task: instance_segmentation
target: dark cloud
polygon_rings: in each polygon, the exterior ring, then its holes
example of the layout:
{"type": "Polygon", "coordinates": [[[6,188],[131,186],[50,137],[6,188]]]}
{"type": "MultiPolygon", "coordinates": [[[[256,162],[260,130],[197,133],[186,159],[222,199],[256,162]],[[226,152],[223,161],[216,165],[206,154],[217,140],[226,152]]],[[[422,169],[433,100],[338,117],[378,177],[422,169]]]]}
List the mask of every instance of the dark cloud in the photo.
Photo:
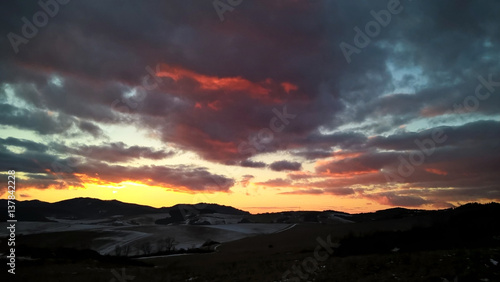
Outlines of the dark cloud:
{"type": "Polygon", "coordinates": [[[5,138],[7,139],[0,138],[0,144],[2,145],[6,145],[20,147],[24,148],[27,150],[33,151],[44,152],[48,150],[48,146],[32,141],[24,139],[19,139],[11,137],[5,138]]]}
{"type": "Polygon", "coordinates": [[[350,188],[336,188],[322,189],[312,188],[310,189],[300,189],[287,192],[281,192],[280,194],[288,195],[299,194],[297,195],[304,194],[313,194],[311,195],[328,194],[338,196],[344,196],[351,195],[355,194],[355,193],[354,189],[350,188]]]}
{"type": "Polygon", "coordinates": [[[296,171],[301,170],[302,166],[302,164],[298,162],[282,161],[278,161],[270,164],[270,169],[276,171],[296,171]]]}
{"type": "Polygon", "coordinates": [[[61,134],[70,129],[74,122],[74,118],[69,117],[62,115],[54,115],[49,112],[37,110],[31,111],[15,107],[8,104],[0,104],[0,123],[2,124],[24,129],[32,130],[41,134],[61,134]]]}
{"type": "Polygon", "coordinates": [[[87,121],[80,120],[72,116],[47,110],[28,110],[23,108],[19,108],[8,104],[0,104],[0,124],[6,125],[22,129],[32,130],[42,135],[48,135],[57,134],[66,135],[73,128],[80,128],[78,135],[90,134],[95,137],[99,137],[104,135],[103,131],[96,125],[87,121]]]}
{"type": "Polygon", "coordinates": [[[100,145],[80,145],[68,147],[68,146],[56,144],[52,144],[53,148],[67,154],[71,154],[81,156],[92,159],[110,162],[124,162],[140,158],[144,158],[148,159],[157,160],[163,159],[175,155],[174,151],[155,150],[149,147],[135,146],[128,146],[122,142],[118,142],[116,143],[112,143],[100,145]]]}
{"type": "Polygon", "coordinates": [[[130,167],[115,165],[109,165],[101,163],[92,163],[79,167],[78,169],[88,175],[94,175],[97,173],[101,181],[107,181],[113,183],[117,183],[128,180],[137,181],[149,185],[159,186],[171,191],[198,192],[214,192],[218,191],[227,192],[236,183],[233,179],[220,175],[210,173],[206,168],[190,166],[157,166],[153,165],[149,166],[134,167],[130,167]]]}
{"type": "Polygon", "coordinates": [[[132,167],[134,166],[111,165],[98,161],[94,161],[82,158],[59,158],[48,154],[29,151],[21,154],[16,154],[9,151],[0,153],[1,171],[13,170],[26,173],[26,179],[23,179],[23,185],[42,189],[51,187],[56,188],[66,188],[70,186],[83,187],[83,182],[110,183],[119,183],[123,181],[135,181],[145,184],[163,187],[168,190],[189,192],[198,191],[214,192],[219,191],[227,192],[236,183],[233,179],[220,175],[211,173],[205,168],[185,165],[177,166],[159,166],[155,165],[132,167]]]}
{"type": "Polygon", "coordinates": [[[296,142],[301,145],[307,148],[313,148],[313,153],[314,151],[318,152],[318,148],[322,148],[322,151],[327,151],[333,147],[337,146],[343,149],[354,149],[366,142],[367,138],[364,134],[355,132],[338,132],[330,134],[324,134],[317,132],[312,132],[308,136],[302,139],[297,140],[296,142]]]}
{"type": "Polygon", "coordinates": [[[367,147],[372,147],[389,150],[412,150],[421,148],[425,148],[449,146],[456,146],[461,147],[468,146],[480,143],[491,143],[496,144],[500,141],[498,138],[500,131],[500,122],[492,120],[481,120],[468,123],[458,126],[443,126],[425,130],[418,132],[407,132],[385,136],[377,136],[369,140],[366,144],[367,147]],[[443,139],[443,142],[438,142],[443,139]]]}
{"type": "MultiPolygon", "coordinates": [[[[25,44],[15,54],[7,36],[0,37],[0,123],[8,131],[10,127],[30,131],[44,140],[43,144],[13,138],[11,132],[0,140],[1,158],[12,166],[34,174],[53,172],[52,163],[77,164],[77,169],[89,174],[103,168],[100,178],[119,181],[116,170],[134,174],[139,167],[116,166],[99,162],[125,162],[140,158],[160,160],[179,150],[193,153],[210,162],[257,168],[267,167],[265,162],[253,162],[250,158],[263,153],[285,152],[317,163],[313,172],[304,172],[300,163],[284,161],[272,163],[269,167],[275,171],[301,171],[284,179],[267,181],[271,185],[290,185],[300,192],[319,191],[336,195],[349,195],[361,185],[378,189],[387,184],[386,173],[398,174],[401,157],[407,159],[421,150],[415,141],[431,138],[434,130],[440,129],[448,140],[438,144],[400,185],[421,190],[448,187],[463,191],[463,198],[497,197],[487,188],[498,182],[499,154],[500,68],[497,58],[500,44],[499,2],[438,1],[401,1],[402,13],[391,15],[391,22],[347,61],[339,45],[343,42],[354,45],[355,27],[362,29],[373,19],[371,12],[385,9],[388,1],[250,1],[225,14],[226,21],[221,22],[211,2],[181,1],[150,1],[132,2],[91,0],[69,3],[25,44]],[[97,145],[107,140],[109,126],[134,126],[165,144],[169,151],[116,143],[97,145]],[[95,138],[95,144],[79,145],[73,148],[54,146],[60,138],[95,138]],[[23,148],[27,151],[16,156],[8,150],[9,145],[23,148]],[[405,129],[411,126],[424,128],[415,132],[405,129]]],[[[212,175],[207,170],[187,167],[144,166],[153,182],[160,185],[201,189],[212,175]],[[175,172],[180,180],[173,181],[175,172]]],[[[11,1],[0,11],[3,21],[0,30],[4,36],[12,32],[22,35],[23,16],[30,19],[40,8],[36,2],[28,3],[11,1]]],[[[391,204],[424,205],[419,195],[403,195],[398,191],[372,199],[391,204]]],[[[428,204],[447,204],[440,199],[428,204]]],[[[49,181],[32,175],[31,180],[49,181]]],[[[428,197],[446,197],[430,193],[428,197]]]]}
{"type": "Polygon", "coordinates": [[[262,162],[256,162],[249,160],[244,160],[240,162],[240,166],[245,167],[258,168],[262,168],[267,166],[266,163],[262,162]]]}
{"type": "Polygon", "coordinates": [[[78,124],[78,126],[82,131],[90,133],[93,137],[99,137],[103,135],[103,132],[100,127],[90,122],[86,121],[80,121],[78,124]]]}
{"type": "MultiPolygon", "coordinates": [[[[339,189],[364,185],[380,190],[394,190],[389,192],[373,193],[356,188],[363,196],[387,205],[400,206],[419,206],[427,204],[437,207],[449,206],[448,201],[470,201],[476,199],[498,200],[497,185],[500,179],[497,173],[500,161],[498,133],[500,132],[500,122],[483,120],[456,126],[446,126],[419,132],[405,132],[384,137],[370,138],[363,147],[368,149],[358,151],[333,154],[333,159],[316,166],[316,174],[290,174],[290,181],[280,184],[284,187],[309,187],[315,194],[320,187],[326,194],[329,189],[339,189]],[[314,176],[333,177],[325,180],[313,180],[314,176]],[[433,137],[439,136],[442,142],[437,142],[433,137]],[[409,190],[399,190],[401,187],[409,190]]],[[[354,193],[353,188],[347,188],[346,195],[354,193]]],[[[305,194],[305,190],[298,190],[305,194]]]]}
{"type": "Polygon", "coordinates": [[[332,152],[328,151],[318,150],[309,150],[307,151],[293,152],[293,155],[303,157],[308,160],[313,160],[318,159],[327,158],[332,156],[332,152]]]}
{"type": "Polygon", "coordinates": [[[376,194],[364,195],[368,198],[376,201],[381,204],[393,206],[412,207],[419,207],[423,205],[433,203],[418,196],[406,196],[398,195],[392,192],[385,193],[380,193],[376,194]]]}
{"type": "MultiPolygon", "coordinates": [[[[14,153],[7,149],[1,152],[0,151],[1,169],[4,171],[12,170],[35,173],[46,173],[53,170],[52,164],[55,163],[66,164],[69,160],[59,158],[54,155],[43,152],[43,145],[37,144],[30,144],[30,148],[38,147],[42,148],[42,152],[32,151],[29,150],[20,154],[14,153]]],[[[13,143],[19,143],[18,142],[11,142],[13,143]]]]}

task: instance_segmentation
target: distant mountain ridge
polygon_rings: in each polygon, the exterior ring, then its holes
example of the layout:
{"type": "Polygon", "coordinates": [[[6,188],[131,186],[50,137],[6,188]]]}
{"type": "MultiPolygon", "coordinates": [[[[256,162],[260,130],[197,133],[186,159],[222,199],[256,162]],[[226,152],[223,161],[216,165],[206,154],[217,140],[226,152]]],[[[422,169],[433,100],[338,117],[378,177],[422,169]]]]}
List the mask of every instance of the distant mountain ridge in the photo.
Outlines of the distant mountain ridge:
{"type": "MultiPolygon", "coordinates": [[[[473,210],[483,205],[475,203],[467,204],[457,208],[440,210],[425,210],[400,208],[393,208],[366,213],[352,214],[332,210],[320,211],[287,211],[272,213],[250,214],[249,212],[232,207],[212,203],[184,204],[177,204],[171,207],[156,208],[149,206],[123,202],[116,200],[103,200],[92,198],[75,198],[52,203],[36,200],[16,201],[16,219],[20,221],[53,221],[52,218],[74,220],[91,220],[109,218],[117,216],[131,216],[147,214],[170,214],[163,219],[157,220],[157,224],[183,223],[198,222],[203,222],[207,215],[222,214],[240,218],[240,223],[258,222],[263,223],[296,223],[303,222],[336,223],[374,221],[386,220],[417,216],[446,216],[451,212],[456,212],[473,210]]],[[[0,213],[0,221],[7,221],[7,213],[0,213]]],[[[0,199],[0,205],[7,208],[7,200],[0,199]]],[[[488,207],[500,205],[496,202],[491,205],[484,205],[488,207]]]]}
{"type": "MultiPolygon", "coordinates": [[[[51,221],[50,218],[87,220],[96,219],[114,216],[127,216],[143,214],[147,214],[168,213],[173,210],[181,209],[190,213],[196,212],[201,213],[221,213],[235,215],[248,215],[251,213],[231,207],[215,204],[211,204],[199,203],[194,205],[186,204],[178,204],[171,207],[154,208],[149,206],[130,203],[126,203],[116,200],[103,200],[92,198],[74,198],[53,203],[44,202],[38,200],[16,201],[16,219],[22,221],[51,221]]],[[[2,206],[7,207],[7,200],[1,199],[0,204],[2,206]]],[[[1,214],[0,220],[5,221],[8,219],[6,214],[1,214]]]]}

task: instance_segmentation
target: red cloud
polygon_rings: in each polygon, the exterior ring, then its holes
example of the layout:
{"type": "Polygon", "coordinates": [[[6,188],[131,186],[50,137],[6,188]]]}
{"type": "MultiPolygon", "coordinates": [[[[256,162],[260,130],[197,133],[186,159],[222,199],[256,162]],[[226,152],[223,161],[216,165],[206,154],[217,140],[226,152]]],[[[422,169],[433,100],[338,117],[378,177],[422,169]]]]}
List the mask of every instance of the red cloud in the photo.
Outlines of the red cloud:
{"type": "Polygon", "coordinates": [[[298,89],[299,88],[295,85],[288,82],[285,82],[281,83],[281,85],[286,92],[286,93],[290,93],[290,91],[293,91],[298,89]]]}
{"type": "Polygon", "coordinates": [[[238,155],[238,148],[233,142],[229,141],[225,142],[212,138],[206,133],[195,127],[190,126],[181,124],[177,124],[175,131],[175,134],[172,134],[172,141],[175,143],[182,144],[188,142],[190,146],[192,146],[201,149],[197,151],[205,158],[208,159],[212,159],[214,158],[213,154],[215,154],[222,159],[233,159],[235,155],[238,155]]]}
{"type": "MultiPolygon", "coordinates": [[[[280,103],[284,100],[275,95],[271,98],[273,90],[279,89],[277,84],[273,82],[273,80],[268,78],[264,81],[257,83],[253,82],[241,77],[221,77],[205,75],[177,66],[173,66],[165,64],[161,64],[159,70],[155,73],[159,77],[168,77],[177,82],[183,79],[188,79],[196,81],[198,84],[199,89],[210,91],[222,91],[226,93],[237,92],[242,92],[246,93],[252,98],[271,103],[280,103]]],[[[287,93],[298,88],[296,85],[289,82],[282,82],[279,86],[287,93]]],[[[214,105],[214,102],[208,104],[209,107],[215,110],[219,110],[219,107],[214,105]]]]}

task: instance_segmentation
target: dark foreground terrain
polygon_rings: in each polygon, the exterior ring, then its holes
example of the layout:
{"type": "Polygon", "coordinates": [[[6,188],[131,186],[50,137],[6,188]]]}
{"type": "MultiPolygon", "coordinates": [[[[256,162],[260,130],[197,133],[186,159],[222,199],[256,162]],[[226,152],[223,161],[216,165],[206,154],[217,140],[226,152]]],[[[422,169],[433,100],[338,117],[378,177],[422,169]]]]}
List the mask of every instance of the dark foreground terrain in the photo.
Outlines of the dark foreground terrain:
{"type": "MultiPolygon", "coordinates": [[[[3,270],[1,281],[94,281],[246,281],[500,281],[500,223],[500,204],[493,203],[488,205],[470,204],[453,209],[429,212],[394,209],[368,214],[350,215],[350,223],[321,223],[313,217],[309,222],[304,220],[293,227],[277,233],[253,236],[221,244],[212,242],[203,247],[190,250],[131,256],[101,255],[97,252],[80,247],[76,242],[89,235],[82,231],[77,231],[27,235],[18,237],[16,271],[15,280],[3,270]],[[48,241],[57,241],[58,245],[42,243],[48,241]]],[[[0,243],[2,253],[6,252],[6,242],[4,237],[0,243]]],[[[2,265],[7,264],[3,255],[2,265]]],[[[273,216],[265,215],[266,220],[273,216]]],[[[283,214],[275,214],[281,218],[283,214]]]]}

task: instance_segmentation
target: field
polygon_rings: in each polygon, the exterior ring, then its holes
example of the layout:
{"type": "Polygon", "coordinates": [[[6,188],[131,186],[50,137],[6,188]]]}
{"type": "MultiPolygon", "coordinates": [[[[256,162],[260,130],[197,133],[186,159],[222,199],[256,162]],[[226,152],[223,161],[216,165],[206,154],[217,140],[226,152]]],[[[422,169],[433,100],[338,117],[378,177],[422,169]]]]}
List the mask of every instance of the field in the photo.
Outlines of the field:
{"type": "MultiPolygon", "coordinates": [[[[16,278],[22,281],[203,281],[500,281],[500,227],[497,222],[499,211],[497,203],[486,206],[473,205],[453,210],[425,213],[407,210],[389,210],[377,213],[348,216],[350,220],[338,220],[327,223],[303,221],[303,214],[309,219],[310,213],[294,213],[290,221],[298,223],[237,223],[202,225],[176,224],[163,225],[153,223],[162,216],[141,215],[127,218],[120,217],[118,227],[116,217],[97,220],[64,220],[57,222],[20,222],[16,242],[17,251],[16,278]],[[169,248],[165,248],[164,238],[174,238],[176,243],[169,248]],[[117,252],[116,246],[129,246],[126,251],[117,252]]],[[[250,215],[251,219],[261,218],[263,222],[281,221],[282,214],[267,214],[258,216],[250,215]]],[[[5,237],[1,237],[0,252],[7,253],[5,237]]],[[[226,217],[219,214],[202,217],[226,217]]],[[[4,233],[6,223],[0,223],[4,233]]]]}

